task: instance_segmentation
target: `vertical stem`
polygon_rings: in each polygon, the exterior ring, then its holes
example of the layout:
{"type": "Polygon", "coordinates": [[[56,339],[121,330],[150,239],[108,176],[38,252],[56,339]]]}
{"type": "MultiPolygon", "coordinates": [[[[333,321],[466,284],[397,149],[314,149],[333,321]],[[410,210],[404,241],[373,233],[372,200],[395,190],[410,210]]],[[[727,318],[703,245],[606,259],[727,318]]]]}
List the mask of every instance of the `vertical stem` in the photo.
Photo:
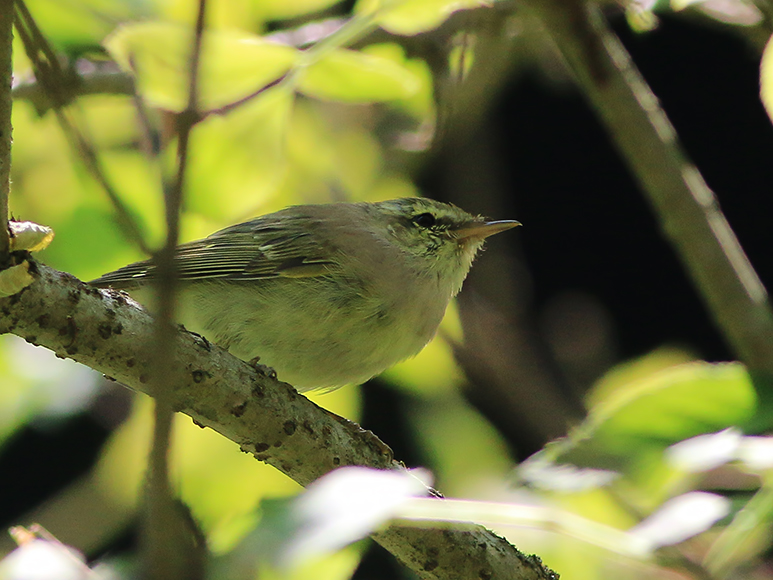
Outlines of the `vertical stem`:
{"type": "Polygon", "coordinates": [[[773,313],[767,293],[720,209],[715,196],[684,152],[673,127],[620,41],[609,28],[597,7],[567,0],[529,0],[529,6],[541,21],[566,60],[578,83],[626,161],[659,219],[665,235],[676,251],[732,350],[750,369],[773,377],[773,313]]]}
{"type": "Polygon", "coordinates": [[[12,56],[13,22],[14,17],[13,0],[0,0],[0,259],[10,250],[10,243],[8,225],[10,182],[11,152],[12,132],[11,116],[12,108],[12,56]]]}
{"type": "Polygon", "coordinates": [[[177,117],[177,173],[173,182],[164,186],[167,233],[164,247],[156,254],[158,311],[156,320],[155,387],[155,427],[149,462],[149,475],[147,483],[145,533],[145,555],[146,577],[155,580],[189,580],[203,577],[203,567],[198,560],[202,549],[191,541],[196,535],[195,524],[184,511],[184,506],[175,500],[169,481],[168,453],[170,448],[174,413],[169,402],[170,394],[167,390],[172,372],[169,365],[175,360],[173,349],[175,334],[175,293],[178,281],[175,255],[179,237],[179,222],[188,158],[188,149],[191,130],[200,117],[198,111],[198,77],[206,4],[206,0],[200,0],[190,62],[190,82],[187,108],[177,117]]]}

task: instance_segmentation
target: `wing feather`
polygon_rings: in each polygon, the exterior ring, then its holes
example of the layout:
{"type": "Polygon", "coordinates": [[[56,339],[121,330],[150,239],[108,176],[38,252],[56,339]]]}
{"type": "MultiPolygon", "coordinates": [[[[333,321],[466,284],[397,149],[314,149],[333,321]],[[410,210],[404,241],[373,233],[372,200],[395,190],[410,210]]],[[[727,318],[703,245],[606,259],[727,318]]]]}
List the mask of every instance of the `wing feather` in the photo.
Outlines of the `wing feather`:
{"type": "MultiPolygon", "coordinates": [[[[314,233],[317,228],[310,227],[308,216],[298,219],[291,216],[273,214],[223,229],[204,239],[184,244],[178,247],[176,259],[180,280],[227,279],[244,281],[280,277],[304,277],[325,275],[333,264],[329,259],[333,251],[329,244],[314,233]]],[[[93,285],[123,288],[141,284],[153,278],[155,267],[151,260],[147,260],[128,265],[92,281],[93,285]]]]}

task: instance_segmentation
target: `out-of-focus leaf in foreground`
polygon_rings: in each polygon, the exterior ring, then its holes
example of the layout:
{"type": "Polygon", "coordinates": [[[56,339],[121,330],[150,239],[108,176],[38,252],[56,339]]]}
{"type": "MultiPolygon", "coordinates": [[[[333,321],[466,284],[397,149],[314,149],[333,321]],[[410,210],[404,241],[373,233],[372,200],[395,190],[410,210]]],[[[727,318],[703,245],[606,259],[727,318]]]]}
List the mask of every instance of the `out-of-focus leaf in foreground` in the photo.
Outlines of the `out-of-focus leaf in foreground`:
{"type": "Polygon", "coordinates": [[[334,471],[311,484],[304,493],[291,500],[262,501],[263,515],[260,525],[252,539],[258,545],[266,560],[281,568],[288,568],[334,551],[363,538],[395,516],[403,504],[411,498],[427,494],[429,475],[425,470],[399,471],[386,471],[355,467],[345,467],[334,471]]]}

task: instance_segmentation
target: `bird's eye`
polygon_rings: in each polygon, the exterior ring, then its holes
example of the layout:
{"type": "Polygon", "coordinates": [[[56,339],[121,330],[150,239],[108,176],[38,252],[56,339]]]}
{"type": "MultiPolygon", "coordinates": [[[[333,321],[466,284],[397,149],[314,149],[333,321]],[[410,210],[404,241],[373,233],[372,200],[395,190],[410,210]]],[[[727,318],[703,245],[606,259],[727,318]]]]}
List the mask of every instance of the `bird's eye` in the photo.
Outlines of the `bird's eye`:
{"type": "Polygon", "coordinates": [[[423,213],[413,217],[412,221],[418,226],[424,228],[430,228],[436,224],[436,219],[434,215],[430,213],[423,213]]]}

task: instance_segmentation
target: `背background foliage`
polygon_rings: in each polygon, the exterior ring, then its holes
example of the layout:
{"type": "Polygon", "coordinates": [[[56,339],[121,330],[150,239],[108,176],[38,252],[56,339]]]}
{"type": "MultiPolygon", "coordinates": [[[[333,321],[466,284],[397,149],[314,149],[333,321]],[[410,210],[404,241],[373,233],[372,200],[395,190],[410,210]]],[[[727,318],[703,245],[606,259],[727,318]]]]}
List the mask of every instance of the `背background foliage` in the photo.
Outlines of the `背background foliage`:
{"type": "MultiPolygon", "coordinates": [[[[536,531],[511,525],[500,528],[523,551],[536,553],[567,578],[663,577],[670,568],[695,577],[765,574],[769,509],[752,503],[760,520],[726,565],[712,567],[711,547],[758,489],[768,483],[766,462],[752,464],[731,453],[702,471],[674,463],[665,449],[680,440],[733,427],[740,433],[765,433],[766,381],[752,381],[741,365],[717,366],[689,361],[733,359],[657,230],[657,225],[536,24],[517,4],[504,3],[449,15],[451,3],[407,1],[364,38],[309,67],[295,83],[280,84],[235,110],[209,116],[194,129],[181,237],[198,238],[226,225],[294,203],[384,199],[424,192],[489,216],[520,219],[527,227],[491,244],[435,340],[423,353],[362,388],[350,387],[315,398],[322,405],[379,433],[409,465],[426,465],[436,474],[438,488],[450,496],[545,505],[625,530],[672,498],[696,488],[723,493],[735,501],[726,520],[689,542],[645,562],[544,525],[536,531]],[[542,456],[618,474],[604,485],[574,486],[570,476],[541,475],[540,483],[564,490],[532,490],[510,474],[515,464],[582,421],[580,399],[592,410],[587,421],[542,456]]],[[[115,565],[133,562],[133,533],[150,432],[149,403],[74,365],[4,335],[0,352],[0,465],[5,467],[4,523],[40,522],[64,542],[115,565]]],[[[636,30],[653,14],[635,6],[610,16],[666,108],[694,160],[717,192],[763,280],[773,277],[766,213],[773,139],[757,93],[758,65],[769,21],[719,23],[696,9],[676,14],[664,5],[655,30],[636,30]]],[[[13,214],[54,228],[57,240],[41,256],[42,261],[86,280],[143,256],[117,228],[113,207],[70,147],[51,113],[21,98],[14,103],[13,214]]],[[[161,143],[169,139],[167,110],[181,109],[182,39],[195,14],[195,2],[36,1],[27,3],[47,38],[87,76],[111,57],[132,55],[147,113],[161,143]]],[[[173,486],[192,510],[225,577],[236,577],[228,557],[261,519],[260,500],[295,494],[298,486],[239,451],[237,446],[179,416],[172,453],[173,486]]],[[[305,56],[290,48],[246,54],[238,38],[276,35],[310,22],[360,17],[367,8],[323,2],[213,1],[207,20],[214,60],[204,77],[204,108],[219,108],[268,82],[305,56]]],[[[171,170],[168,152],[154,153],[130,96],[98,94],[78,98],[68,112],[94,145],[107,175],[154,247],[163,239],[160,176],[171,170]]],[[[298,578],[347,578],[367,548],[360,544],[296,574],[298,578]]],[[[378,555],[369,554],[359,577],[394,577],[378,555]]],[[[17,80],[29,79],[29,65],[18,42],[15,52],[17,80]]],[[[752,6],[737,2],[737,13],[755,13],[752,6]]]]}

